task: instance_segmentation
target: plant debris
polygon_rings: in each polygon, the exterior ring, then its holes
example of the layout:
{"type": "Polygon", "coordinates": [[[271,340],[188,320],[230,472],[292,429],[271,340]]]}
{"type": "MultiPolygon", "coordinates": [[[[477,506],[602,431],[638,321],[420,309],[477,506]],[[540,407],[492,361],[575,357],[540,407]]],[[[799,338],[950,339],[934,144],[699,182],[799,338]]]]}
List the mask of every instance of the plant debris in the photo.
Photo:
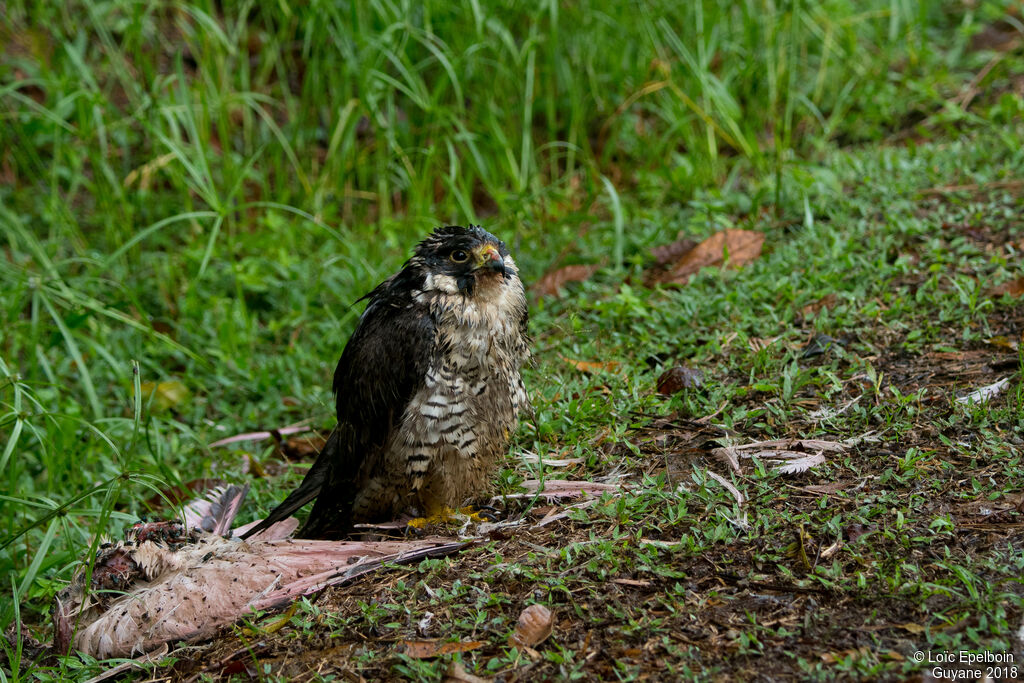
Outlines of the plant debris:
{"type": "Polygon", "coordinates": [[[558,296],[566,284],[574,282],[582,282],[587,280],[599,269],[598,265],[577,264],[565,266],[549,271],[533,284],[532,291],[538,296],[558,296]]]}
{"type": "Polygon", "coordinates": [[[509,644],[514,647],[531,648],[541,643],[551,635],[554,627],[554,613],[547,607],[540,604],[534,604],[524,609],[521,613],[514,631],[509,639],[509,644]]]}
{"type": "Polygon", "coordinates": [[[687,389],[700,387],[705,379],[702,371],[685,366],[674,366],[661,374],[657,381],[657,393],[667,396],[673,395],[687,389]]]}
{"type": "MultiPolygon", "coordinates": [[[[720,267],[739,268],[759,258],[765,238],[763,232],[738,229],[727,229],[713,235],[694,247],[682,253],[666,271],[653,275],[652,283],[657,283],[681,286],[687,284],[693,276],[705,267],[720,267]]],[[[669,253],[675,250],[667,249],[664,253],[669,253]]]]}

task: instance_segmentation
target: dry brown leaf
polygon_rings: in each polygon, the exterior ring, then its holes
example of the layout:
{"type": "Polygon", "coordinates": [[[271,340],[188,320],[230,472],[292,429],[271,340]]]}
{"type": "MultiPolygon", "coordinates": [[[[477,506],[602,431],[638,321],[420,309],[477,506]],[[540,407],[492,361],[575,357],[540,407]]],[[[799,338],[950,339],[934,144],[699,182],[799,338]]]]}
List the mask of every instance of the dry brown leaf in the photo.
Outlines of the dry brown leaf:
{"type": "Polygon", "coordinates": [[[991,289],[989,295],[994,298],[1007,294],[1013,297],[1018,298],[1024,295],[1024,277],[1020,277],[1016,279],[1002,284],[991,289]]]}
{"type": "MultiPolygon", "coordinates": [[[[999,52],[1009,52],[1021,44],[1021,38],[1019,27],[1019,23],[1015,24],[1005,19],[1002,19],[988,24],[971,38],[970,47],[971,51],[988,50],[999,52]]],[[[1013,8],[1007,14],[1008,18],[1013,16],[1013,8]]]]}
{"type": "Polygon", "coordinates": [[[565,361],[574,367],[581,371],[593,374],[604,372],[616,372],[620,365],[617,361],[600,362],[596,361],[585,361],[572,359],[564,356],[559,356],[565,361]]]}
{"type": "Polygon", "coordinates": [[[280,444],[279,451],[286,459],[293,461],[303,461],[315,459],[326,444],[329,433],[312,432],[304,435],[291,437],[280,444]]]}
{"type": "Polygon", "coordinates": [[[859,658],[868,656],[869,649],[865,646],[857,649],[850,649],[839,651],[820,654],[821,660],[826,663],[835,663],[848,658],[859,658]]]}
{"type": "Polygon", "coordinates": [[[864,536],[875,532],[879,529],[877,524],[865,525],[855,523],[850,525],[844,530],[849,542],[854,543],[864,536]]]}
{"type": "Polygon", "coordinates": [[[855,482],[848,481],[844,482],[833,482],[817,485],[811,485],[803,487],[804,490],[810,493],[819,494],[832,494],[843,490],[852,486],[855,482]]]}
{"type": "Polygon", "coordinates": [[[700,387],[703,382],[704,376],[702,371],[684,366],[674,366],[660,375],[657,381],[657,392],[662,395],[670,396],[680,392],[684,389],[700,387]]]}
{"type": "Polygon", "coordinates": [[[837,541],[830,546],[821,551],[821,557],[824,559],[829,559],[840,550],[844,547],[844,543],[840,540],[841,541],[837,541]]]}
{"type": "Polygon", "coordinates": [[[667,284],[684,285],[688,283],[691,277],[705,267],[716,266],[727,266],[733,268],[738,268],[759,258],[761,253],[765,237],[762,232],[737,229],[728,229],[711,236],[683,255],[658,281],[667,284]]]}
{"type": "Polygon", "coordinates": [[[543,605],[533,604],[524,609],[520,615],[515,630],[508,640],[511,647],[528,648],[533,647],[541,643],[551,635],[554,625],[554,615],[550,609],[543,605]]]}
{"type": "Polygon", "coordinates": [[[831,293],[801,308],[800,312],[804,318],[813,316],[822,310],[831,308],[837,303],[837,297],[835,293],[831,293]]]}
{"type": "Polygon", "coordinates": [[[411,658],[418,659],[425,659],[460,652],[465,652],[477,649],[486,644],[482,641],[450,642],[438,640],[422,640],[418,641],[400,641],[398,645],[399,652],[411,658]]]}
{"type": "Polygon", "coordinates": [[[446,673],[444,683],[492,683],[495,678],[488,678],[477,676],[471,673],[467,672],[460,662],[452,660],[446,673]]]}
{"type": "Polygon", "coordinates": [[[651,249],[651,254],[659,266],[665,266],[676,262],[697,246],[697,242],[687,237],[682,237],[669,244],[657,246],[651,249]]]}
{"type": "Polygon", "coordinates": [[[597,265],[578,264],[564,266],[546,273],[534,283],[532,290],[538,296],[558,296],[560,289],[570,282],[581,282],[590,278],[598,269],[597,265]]]}

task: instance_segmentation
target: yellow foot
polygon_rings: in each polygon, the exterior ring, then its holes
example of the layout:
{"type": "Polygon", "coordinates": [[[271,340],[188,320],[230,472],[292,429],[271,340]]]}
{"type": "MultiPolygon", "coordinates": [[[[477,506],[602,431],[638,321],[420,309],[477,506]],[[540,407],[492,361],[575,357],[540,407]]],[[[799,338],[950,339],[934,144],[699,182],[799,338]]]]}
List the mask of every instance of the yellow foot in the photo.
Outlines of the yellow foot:
{"type": "Polygon", "coordinates": [[[480,510],[473,506],[469,506],[456,510],[445,507],[438,512],[428,516],[413,518],[407,522],[407,526],[416,529],[423,529],[429,526],[445,524],[461,524],[470,521],[477,524],[494,520],[489,518],[490,512],[486,510],[480,510]]]}
{"type": "Polygon", "coordinates": [[[445,507],[433,514],[423,517],[414,518],[408,521],[407,526],[416,529],[422,529],[434,525],[452,523],[459,521],[458,516],[460,512],[445,507]]]}

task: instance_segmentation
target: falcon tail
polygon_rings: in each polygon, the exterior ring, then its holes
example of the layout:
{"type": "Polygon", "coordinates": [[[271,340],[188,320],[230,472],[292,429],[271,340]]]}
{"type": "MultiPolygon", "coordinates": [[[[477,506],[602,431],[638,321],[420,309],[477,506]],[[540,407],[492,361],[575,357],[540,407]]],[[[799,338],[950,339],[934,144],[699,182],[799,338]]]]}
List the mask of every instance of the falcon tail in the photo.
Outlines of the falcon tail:
{"type": "Polygon", "coordinates": [[[331,460],[337,457],[336,452],[339,446],[338,439],[338,430],[333,430],[313,465],[299,486],[293,491],[260,522],[241,535],[241,539],[247,539],[255,535],[290,516],[319,495],[324,484],[331,460]]]}

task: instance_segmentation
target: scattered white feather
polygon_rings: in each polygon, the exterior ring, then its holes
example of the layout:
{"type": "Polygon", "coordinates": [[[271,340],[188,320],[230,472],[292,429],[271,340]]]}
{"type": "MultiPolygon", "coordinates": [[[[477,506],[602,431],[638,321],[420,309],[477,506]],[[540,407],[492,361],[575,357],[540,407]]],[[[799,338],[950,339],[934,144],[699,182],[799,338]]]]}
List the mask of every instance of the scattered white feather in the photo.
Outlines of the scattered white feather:
{"type": "Polygon", "coordinates": [[[801,473],[817,465],[823,464],[827,461],[821,452],[813,454],[801,454],[802,456],[779,465],[774,469],[784,475],[801,473]]]}
{"type": "Polygon", "coordinates": [[[976,404],[983,403],[997,396],[1005,390],[1009,384],[1011,378],[1007,377],[992,384],[980,388],[962,397],[955,399],[958,404],[976,404]]]}

